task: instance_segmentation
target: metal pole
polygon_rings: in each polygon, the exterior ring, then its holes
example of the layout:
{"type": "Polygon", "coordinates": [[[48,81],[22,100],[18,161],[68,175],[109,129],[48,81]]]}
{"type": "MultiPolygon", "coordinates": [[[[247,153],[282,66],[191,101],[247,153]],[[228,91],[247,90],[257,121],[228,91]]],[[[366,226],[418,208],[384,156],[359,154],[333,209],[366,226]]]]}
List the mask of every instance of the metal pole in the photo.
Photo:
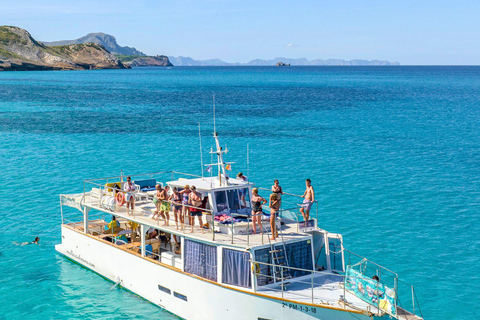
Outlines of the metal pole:
{"type": "Polygon", "coordinates": [[[397,310],[397,305],[398,289],[398,279],[396,276],[394,279],[394,284],[395,300],[394,298],[395,306],[395,310],[397,310]]]}
{"type": "Polygon", "coordinates": [[[64,223],[63,207],[62,197],[60,194],[60,203],[61,219],[63,225],[64,223]]]}
{"type": "Polygon", "coordinates": [[[199,129],[199,144],[200,150],[201,166],[201,173],[203,179],[204,176],[203,161],[202,148],[201,135],[201,131],[200,122],[198,123],[199,129]]]}
{"type": "Polygon", "coordinates": [[[284,296],[284,292],[283,294],[284,288],[284,284],[283,269],[285,267],[281,266],[280,265],[281,271],[281,283],[282,295],[282,299],[284,296]]]}
{"type": "Polygon", "coordinates": [[[247,214],[247,245],[249,245],[249,224],[250,222],[247,214]]]}
{"type": "Polygon", "coordinates": [[[413,312],[415,315],[415,301],[414,288],[412,284],[411,288],[412,294],[412,298],[413,312]]]}
{"type": "Polygon", "coordinates": [[[232,237],[231,241],[232,245],[234,243],[233,238],[234,230],[233,223],[234,225],[233,220],[232,214],[230,211],[231,223],[231,227],[232,237]]]}
{"type": "Polygon", "coordinates": [[[249,145],[247,142],[247,177],[249,177],[249,145]]]}
{"type": "Polygon", "coordinates": [[[141,256],[144,257],[145,257],[145,227],[142,223],[140,226],[140,230],[141,236],[140,234],[141,240],[141,256]]]}
{"type": "Polygon", "coordinates": [[[346,307],[346,282],[347,284],[346,276],[344,276],[344,280],[343,291],[344,295],[343,293],[344,301],[344,310],[346,307]]]}
{"type": "Polygon", "coordinates": [[[313,270],[311,273],[311,282],[312,298],[312,305],[314,302],[314,293],[313,278],[313,270]]]}

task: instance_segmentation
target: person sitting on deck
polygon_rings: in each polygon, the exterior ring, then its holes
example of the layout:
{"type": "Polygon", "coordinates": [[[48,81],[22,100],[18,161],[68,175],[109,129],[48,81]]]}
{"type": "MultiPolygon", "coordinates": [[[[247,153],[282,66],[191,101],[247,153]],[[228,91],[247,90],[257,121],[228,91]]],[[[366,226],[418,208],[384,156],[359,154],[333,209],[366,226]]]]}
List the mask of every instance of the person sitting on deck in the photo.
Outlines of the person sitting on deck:
{"type": "Polygon", "coordinates": [[[182,202],[183,206],[182,215],[185,217],[189,216],[190,212],[190,208],[186,206],[189,202],[189,195],[191,191],[189,185],[185,185],[183,190],[178,193],[182,195],[182,202]]]}
{"type": "Polygon", "coordinates": [[[157,229],[151,228],[148,230],[147,231],[147,235],[146,239],[148,240],[152,239],[156,239],[158,237],[159,233],[157,229]]]}
{"type": "Polygon", "coordinates": [[[168,200],[169,196],[168,195],[169,186],[165,186],[161,194],[160,199],[161,200],[160,211],[161,216],[165,219],[164,226],[168,226],[169,224],[169,214],[171,206],[169,201],[168,200]]]}
{"type": "Polygon", "coordinates": [[[256,234],[257,233],[257,229],[256,223],[260,228],[260,234],[262,231],[262,225],[261,218],[263,214],[262,207],[263,204],[267,203],[267,200],[262,197],[258,194],[258,188],[253,188],[252,191],[252,215],[253,229],[253,233],[256,234]]]}
{"type": "Polygon", "coordinates": [[[278,232],[276,229],[276,218],[278,214],[280,207],[280,200],[278,200],[278,194],[273,192],[270,196],[270,202],[269,206],[271,210],[270,211],[270,222],[271,232],[272,234],[270,240],[275,240],[278,236],[278,232]]]}
{"type": "Polygon", "coordinates": [[[304,199],[303,203],[301,206],[300,211],[303,217],[305,222],[309,220],[309,215],[312,205],[315,201],[315,198],[313,186],[311,185],[311,181],[310,179],[306,179],[306,189],[303,195],[302,196],[304,199]]]}
{"type": "Polygon", "coordinates": [[[134,196],[135,188],[135,184],[131,181],[131,177],[127,177],[127,184],[126,182],[124,186],[124,190],[126,193],[126,202],[127,214],[130,215],[130,213],[129,209],[132,209],[132,215],[134,210],[135,204],[135,194],[134,196]]]}
{"type": "Polygon", "coordinates": [[[181,205],[181,197],[178,191],[177,187],[173,187],[172,191],[173,191],[168,200],[172,203],[173,207],[174,219],[175,219],[176,227],[177,231],[179,228],[179,224],[178,226],[179,219],[183,230],[183,223],[184,221],[183,216],[181,213],[182,206],[181,205]]]}
{"type": "Polygon", "coordinates": [[[112,218],[111,222],[107,225],[107,229],[111,229],[120,227],[120,225],[118,221],[117,221],[115,216],[112,216],[112,218]]]}
{"type": "Polygon", "coordinates": [[[203,234],[204,232],[202,218],[203,211],[199,208],[202,204],[202,200],[201,195],[200,193],[196,191],[196,187],[192,185],[191,190],[191,191],[189,195],[189,204],[196,208],[190,208],[190,217],[191,233],[195,232],[194,231],[194,222],[195,216],[197,216],[199,221],[199,225],[202,232],[203,234]]]}
{"type": "Polygon", "coordinates": [[[102,233],[107,234],[113,234],[118,232],[122,230],[124,230],[120,228],[120,223],[117,221],[115,216],[112,216],[112,219],[110,223],[107,223],[109,224],[105,226],[106,230],[102,233]]]}

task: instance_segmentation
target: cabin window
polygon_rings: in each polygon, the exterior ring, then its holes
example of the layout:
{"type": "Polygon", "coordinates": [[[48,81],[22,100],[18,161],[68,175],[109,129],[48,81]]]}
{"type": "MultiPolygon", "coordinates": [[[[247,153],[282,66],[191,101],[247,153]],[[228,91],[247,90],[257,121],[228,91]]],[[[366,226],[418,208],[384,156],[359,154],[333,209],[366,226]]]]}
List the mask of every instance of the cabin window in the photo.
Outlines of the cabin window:
{"type": "MultiPolygon", "coordinates": [[[[302,269],[313,270],[312,253],[312,249],[311,240],[299,241],[301,242],[289,243],[284,245],[280,244],[275,245],[275,250],[285,250],[285,256],[287,260],[287,266],[293,268],[298,268],[302,269]]],[[[307,271],[295,270],[290,269],[290,273],[292,277],[298,277],[309,274],[311,273],[307,271]]]]}
{"type": "Polygon", "coordinates": [[[272,283],[274,282],[273,275],[273,270],[272,266],[266,264],[272,264],[272,260],[270,251],[272,250],[269,247],[264,249],[260,249],[255,251],[255,261],[262,262],[259,265],[260,271],[257,276],[257,286],[261,286],[272,283]]]}
{"type": "Polygon", "coordinates": [[[184,268],[185,272],[191,273],[201,277],[215,281],[217,281],[217,247],[209,245],[198,242],[185,239],[184,242],[184,255],[185,261],[184,268]]]}
{"type": "Polygon", "coordinates": [[[238,192],[237,190],[227,190],[226,192],[227,194],[229,207],[233,212],[233,209],[236,213],[240,207],[239,197],[238,192]]]}
{"type": "Polygon", "coordinates": [[[215,201],[218,214],[219,213],[220,213],[226,209],[228,210],[228,203],[225,191],[217,191],[219,192],[215,192],[215,201]]]}
{"type": "Polygon", "coordinates": [[[242,252],[237,250],[223,249],[223,265],[222,282],[228,284],[249,288],[251,287],[251,276],[250,257],[250,253],[246,252],[242,252]]]}

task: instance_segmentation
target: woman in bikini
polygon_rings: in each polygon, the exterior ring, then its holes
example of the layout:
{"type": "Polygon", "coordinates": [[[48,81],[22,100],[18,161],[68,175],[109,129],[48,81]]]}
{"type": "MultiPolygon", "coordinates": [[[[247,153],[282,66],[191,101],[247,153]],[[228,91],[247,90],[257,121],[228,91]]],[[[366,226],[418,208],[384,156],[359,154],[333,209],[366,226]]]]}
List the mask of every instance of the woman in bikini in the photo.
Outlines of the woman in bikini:
{"type": "Polygon", "coordinates": [[[278,194],[273,192],[270,196],[270,201],[269,205],[270,209],[270,224],[272,236],[271,236],[270,240],[275,240],[278,236],[278,232],[276,229],[276,218],[278,215],[279,210],[280,206],[280,200],[278,200],[278,194]]]}
{"type": "Polygon", "coordinates": [[[156,188],[156,192],[153,199],[153,203],[155,204],[156,208],[156,209],[151,219],[158,220],[159,217],[161,213],[160,210],[161,202],[160,200],[162,192],[162,188],[160,184],[157,184],[155,188],[156,188]]]}
{"type": "Polygon", "coordinates": [[[277,194],[277,199],[279,203],[279,208],[281,204],[281,199],[283,192],[282,188],[279,184],[278,178],[274,180],[274,185],[272,187],[272,192],[276,194],[277,194]]]}
{"type": "Polygon", "coordinates": [[[181,201],[181,197],[178,191],[177,187],[173,187],[173,192],[169,199],[173,206],[173,211],[176,225],[176,229],[179,229],[178,221],[179,219],[183,230],[184,218],[183,220],[183,216],[181,213],[182,208],[181,201]]]}
{"type": "Polygon", "coordinates": [[[252,191],[252,211],[253,233],[257,233],[257,229],[256,222],[260,228],[260,232],[262,232],[262,226],[261,217],[263,213],[262,209],[262,205],[268,202],[266,200],[258,194],[258,188],[253,188],[252,191]]]}
{"type": "Polygon", "coordinates": [[[178,193],[182,196],[182,206],[183,204],[182,213],[183,219],[185,219],[185,217],[189,217],[190,213],[190,208],[185,205],[188,205],[189,195],[190,191],[191,193],[190,187],[189,185],[185,185],[183,190],[178,193]]]}

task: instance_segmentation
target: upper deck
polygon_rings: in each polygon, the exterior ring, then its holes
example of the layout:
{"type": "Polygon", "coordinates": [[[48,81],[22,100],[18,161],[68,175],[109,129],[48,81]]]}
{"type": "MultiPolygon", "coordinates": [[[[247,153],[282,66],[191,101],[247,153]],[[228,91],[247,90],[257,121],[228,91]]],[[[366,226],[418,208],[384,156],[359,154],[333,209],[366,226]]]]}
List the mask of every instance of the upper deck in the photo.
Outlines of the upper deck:
{"type": "MultiPolygon", "coordinates": [[[[247,249],[270,244],[269,210],[268,203],[263,206],[262,229],[256,234],[252,234],[251,217],[251,191],[254,184],[234,179],[229,179],[229,185],[219,185],[218,177],[202,177],[169,171],[165,172],[142,174],[132,176],[133,182],[138,181],[141,187],[147,180],[151,184],[158,184],[183,189],[184,185],[194,186],[206,201],[202,208],[184,204],[185,207],[202,209],[203,222],[209,225],[200,229],[197,224],[192,234],[189,224],[181,225],[177,228],[172,210],[170,212],[168,225],[162,220],[153,220],[152,216],[156,209],[155,205],[152,201],[155,191],[148,189],[137,188],[135,195],[135,209],[128,214],[125,204],[121,205],[114,199],[115,193],[122,192],[125,176],[111,177],[84,181],[85,193],[61,195],[62,204],[76,208],[83,212],[84,208],[90,211],[92,209],[143,225],[148,228],[153,228],[176,235],[225,246],[247,249]],[[230,220],[225,223],[214,219],[219,216],[223,216],[230,220]],[[170,179],[176,175],[181,177],[177,179],[170,179]],[[162,181],[162,177],[167,179],[162,181]]],[[[276,241],[283,241],[287,242],[310,237],[310,235],[303,232],[304,228],[299,222],[298,212],[281,208],[279,216],[276,221],[279,235],[276,241]]],[[[307,230],[317,227],[312,224],[307,230]]],[[[288,193],[284,198],[288,197],[288,193]]]]}

